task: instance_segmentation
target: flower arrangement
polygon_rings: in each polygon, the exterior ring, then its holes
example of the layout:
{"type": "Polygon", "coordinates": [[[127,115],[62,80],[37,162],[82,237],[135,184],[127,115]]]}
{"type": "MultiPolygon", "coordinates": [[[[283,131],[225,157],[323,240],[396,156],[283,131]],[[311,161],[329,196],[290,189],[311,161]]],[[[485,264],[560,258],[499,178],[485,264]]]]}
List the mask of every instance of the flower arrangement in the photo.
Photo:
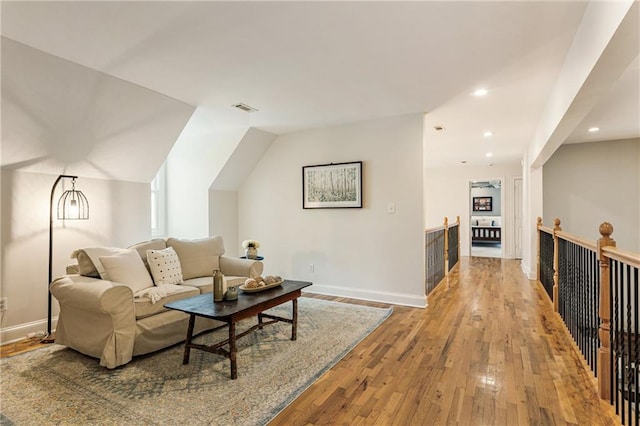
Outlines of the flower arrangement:
{"type": "Polygon", "coordinates": [[[250,247],[256,248],[256,249],[260,247],[260,243],[258,241],[254,240],[245,240],[242,242],[242,246],[245,250],[246,249],[250,247]]]}

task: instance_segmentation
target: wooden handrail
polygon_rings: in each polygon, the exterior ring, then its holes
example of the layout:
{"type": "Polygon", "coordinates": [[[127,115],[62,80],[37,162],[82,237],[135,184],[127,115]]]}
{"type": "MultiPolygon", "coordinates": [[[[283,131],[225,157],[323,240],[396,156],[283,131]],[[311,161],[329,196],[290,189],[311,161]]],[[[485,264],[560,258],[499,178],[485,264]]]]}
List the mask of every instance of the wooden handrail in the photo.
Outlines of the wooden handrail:
{"type": "Polygon", "coordinates": [[[602,251],[605,256],[609,258],[626,264],[636,268],[640,268],[640,253],[629,252],[618,249],[614,246],[610,246],[606,247],[602,247],[602,251]]]}
{"type": "Polygon", "coordinates": [[[596,252],[596,242],[587,240],[576,236],[563,231],[559,231],[555,233],[558,237],[581,246],[587,249],[596,252]]]}
{"type": "Polygon", "coordinates": [[[553,234],[553,229],[545,226],[539,226],[538,228],[539,230],[549,234],[553,234]]]}
{"type": "Polygon", "coordinates": [[[425,233],[430,233],[435,232],[440,230],[444,230],[446,228],[442,225],[440,226],[434,227],[425,229],[425,233]]]}

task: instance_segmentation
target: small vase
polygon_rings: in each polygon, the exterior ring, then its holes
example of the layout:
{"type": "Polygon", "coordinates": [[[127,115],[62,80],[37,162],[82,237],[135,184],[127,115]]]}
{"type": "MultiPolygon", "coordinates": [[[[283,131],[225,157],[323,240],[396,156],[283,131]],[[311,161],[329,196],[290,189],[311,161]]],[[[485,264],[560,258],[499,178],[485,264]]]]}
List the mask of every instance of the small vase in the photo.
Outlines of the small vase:
{"type": "Polygon", "coordinates": [[[258,252],[256,248],[254,247],[247,247],[245,251],[246,258],[249,259],[256,259],[258,255],[258,252]]]}

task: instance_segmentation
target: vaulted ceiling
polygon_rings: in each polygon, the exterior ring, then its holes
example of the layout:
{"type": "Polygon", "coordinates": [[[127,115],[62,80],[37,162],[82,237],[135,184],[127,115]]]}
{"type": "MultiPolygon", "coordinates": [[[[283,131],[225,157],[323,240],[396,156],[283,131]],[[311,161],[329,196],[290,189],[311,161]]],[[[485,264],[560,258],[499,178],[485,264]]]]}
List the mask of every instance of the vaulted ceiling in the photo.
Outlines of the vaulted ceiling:
{"type": "MultiPolygon", "coordinates": [[[[478,149],[484,131],[492,130],[493,163],[518,161],[530,142],[589,3],[585,2],[433,2],[177,2],[2,2],[3,144],[1,165],[21,169],[43,164],[59,144],[88,145],[85,150],[96,158],[130,147],[127,155],[139,156],[141,151],[166,152],[196,107],[209,118],[204,125],[211,128],[252,127],[276,134],[402,114],[428,113],[444,127],[454,152],[467,151],[468,161],[485,165],[484,149],[478,149]],[[480,102],[469,94],[478,87],[486,87],[490,93],[480,102]],[[230,107],[240,101],[260,110],[249,114],[230,107]],[[102,150],[94,150],[106,140],[102,150]]],[[[574,142],[639,136],[638,60],[630,63],[615,85],[602,90],[601,100],[567,139],[574,142]],[[590,121],[602,129],[596,137],[584,131],[590,121]]],[[[436,150],[430,157],[432,164],[459,164],[460,157],[436,150]]],[[[108,176],[116,172],[110,168],[124,160],[116,155],[113,162],[97,166],[108,176]]],[[[150,170],[126,179],[147,180],[150,170]]]]}

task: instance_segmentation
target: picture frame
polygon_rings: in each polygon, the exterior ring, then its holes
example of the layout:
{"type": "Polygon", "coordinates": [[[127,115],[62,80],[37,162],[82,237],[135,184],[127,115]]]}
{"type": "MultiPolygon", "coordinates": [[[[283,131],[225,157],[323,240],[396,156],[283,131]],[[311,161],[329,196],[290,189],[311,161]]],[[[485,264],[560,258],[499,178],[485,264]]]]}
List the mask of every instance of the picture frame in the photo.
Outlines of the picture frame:
{"type": "Polygon", "coordinates": [[[363,208],[362,196],[363,181],[362,176],[363,165],[362,161],[335,163],[305,166],[302,167],[303,209],[350,208],[363,208]]]}
{"type": "Polygon", "coordinates": [[[489,196],[485,196],[483,197],[473,197],[473,211],[488,211],[486,212],[492,211],[492,198],[494,197],[489,196]]]}

